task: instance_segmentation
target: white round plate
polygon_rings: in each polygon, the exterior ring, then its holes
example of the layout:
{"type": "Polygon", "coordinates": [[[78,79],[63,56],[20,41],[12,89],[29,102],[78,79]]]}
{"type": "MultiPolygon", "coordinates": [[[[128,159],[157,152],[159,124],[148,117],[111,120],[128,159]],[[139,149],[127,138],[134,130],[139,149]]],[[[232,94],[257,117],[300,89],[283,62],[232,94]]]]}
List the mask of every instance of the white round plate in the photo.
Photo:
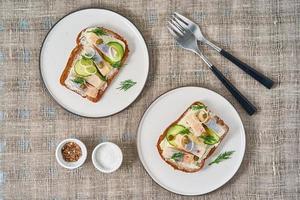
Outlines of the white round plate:
{"type": "Polygon", "coordinates": [[[46,87],[52,96],[62,107],[75,114],[87,117],[104,117],[112,115],[121,111],[128,107],[138,96],[141,92],[145,84],[148,75],[149,65],[149,57],[146,44],[141,34],[135,26],[126,18],[112,11],[101,9],[84,9],[71,13],[64,17],[56,23],[49,32],[43,43],[40,54],[40,69],[42,77],[46,87]],[[72,49],[76,46],[76,38],[80,31],[90,26],[102,26],[112,30],[124,37],[127,40],[130,52],[125,65],[105,92],[99,102],[94,103],[61,85],[59,82],[60,77],[65,67],[72,49]],[[138,82],[133,87],[126,91],[119,90],[120,82],[128,79],[138,82]]]}
{"type": "Polygon", "coordinates": [[[140,122],[137,137],[137,148],[140,159],[146,170],[153,180],[166,189],[177,194],[188,195],[201,195],[212,191],[220,187],[232,178],[238,169],[242,161],[245,150],[245,134],[242,122],[237,112],[234,108],[225,98],[210,90],[198,87],[182,87],[170,91],[162,95],[154,101],[146,111],[140,122]],[[159,137],[165,129],[173,122],[195,101],[200,101],[205,103],[209,109],[223,119],[229,125],[229,131],[220,145],[209,159],[205,162],[205,166],[198,172],[194,173],[186,173],[181,171],[175,170],[163,160],[161,158],[156,147],[157,142],[159,137]],[[236,151],[232,154],[232,158],[219,163],[208,166],[208,164],[218,156],[223,151],[236,151]]]}

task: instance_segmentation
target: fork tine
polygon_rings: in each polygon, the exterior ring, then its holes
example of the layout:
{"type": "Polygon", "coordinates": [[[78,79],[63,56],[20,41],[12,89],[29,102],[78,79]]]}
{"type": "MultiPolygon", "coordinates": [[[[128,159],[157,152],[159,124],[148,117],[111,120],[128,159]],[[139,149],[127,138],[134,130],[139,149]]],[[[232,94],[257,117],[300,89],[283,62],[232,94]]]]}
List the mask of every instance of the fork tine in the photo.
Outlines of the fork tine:
{"type": "Polygon", "coordinates": [[[174,12],[174,15],[184,23],[187,25],[192,24],[193,24],[193,22],[187,18],[180,14],[176,12],[174,12]]]}
{"type": "Polygon", "coordinates": [[[177,40],[179,36],[178,36],[176,32],[174,32],[174,30],[168,26],[167,27],[167,28],[171,34],[172,36],[173,34],[173,37],[177,40]]]}
{"type": "Polygon", "coordinates": [[[179,17],[174,13],[173,15],[172,13],[172,19],[176,21],[176,22],[186,29],[188,29],[188,24],[179,17]]]}
{"type": "Polygon", "coordinates": [[[180,28],[181,26],[183,30],[184,29],[186,31],[188,31],[189,27],[188,29],[188,25],[186,25],[183,21],[178,18],[177,17],[177,16],[173,14],[172,16],[172,20],[175,21],[179,26],[180,24],[180,28]]]}
{"type": "Polygon", "coordinates": [[[186,31],[186,29],[184,28],[174,20],[172,19],[170,19],[170,23],[174,25],[182,34],[183,35],[186,31]]]}
{"type": "Polygon", "coordinates": [[[168,22],[168,26],[177,36],[178,37],[182,37],[183,35],[183,34],[174,24],[169,21],[168,22]]]}

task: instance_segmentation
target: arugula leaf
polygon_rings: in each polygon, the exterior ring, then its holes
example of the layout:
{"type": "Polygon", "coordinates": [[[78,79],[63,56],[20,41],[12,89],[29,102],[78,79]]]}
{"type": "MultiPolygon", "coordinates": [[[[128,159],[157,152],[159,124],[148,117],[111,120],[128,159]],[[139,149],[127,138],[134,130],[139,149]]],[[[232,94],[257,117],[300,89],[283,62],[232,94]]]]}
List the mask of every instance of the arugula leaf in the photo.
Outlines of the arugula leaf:
{"type": "Polygon", "coordinates": [[[213,163],[217,164],[227,159],[228,159],[232,158],[230,156],[236,151],[224,151],[226,152],[222,153],[219,155],[218,156],[215,160],[208,164],[210,165],[215,164],[213,163]]]}
{"type": "Polygon", "coordinates": [[[106,35],[106,32],[101,28],[98,27],[90,31],[86,31],[88,32],[92,32],[99,36],[106,35]]]}
{"type": "Polygon", "coordinates": [[[176,152],[178,153],[174,153],[171,158],[172,159],[176,161],[177,162],[181,160],[183,158],[184,154],[181,152],[176,152]]]}
{"type": "Polygon", "coordinates": [[[121,66],[121,62],[119,61],[114,63],[113,62],[112,67],[116,68],[120,68],[121,66]]]}
{"type": "Polygon", "coordinates": [[[71,81],[74,81],[72,82],[82,85],[86,83],[85,79],[81,77],[77,77],[71,81]]]}
{"type": "Polygon", "coordinates": [[[204,108],[205,109],[208,107],[202,104],[201,105],[199,104],[196,105],[192,105],[191,108],[193,110],[199,110],[204,108]]]}
{"type": "Polygon", "coordinates": [[[133,80],[128,79],[128,80],[123,81],[120,83],[120,87],[117,88],[117,89],[126,91],[137,83],[138,82],[131,81],[133,80]]]}

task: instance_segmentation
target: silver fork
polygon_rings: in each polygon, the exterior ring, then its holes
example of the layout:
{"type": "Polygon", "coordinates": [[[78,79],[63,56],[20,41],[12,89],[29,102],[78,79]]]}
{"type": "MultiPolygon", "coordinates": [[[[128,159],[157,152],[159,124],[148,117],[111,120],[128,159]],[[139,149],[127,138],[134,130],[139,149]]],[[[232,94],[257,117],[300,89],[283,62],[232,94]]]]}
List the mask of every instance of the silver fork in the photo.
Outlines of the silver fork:
{"type": "Polygon", "coordinates": [[[224,85],[228,90],[235,98],[246,111],[250,116],[256,112],[256,107],[248,101],[246,97],[241,94],[238,90],[212,63],[204,56],[200,50],[197,45],[197,40],[195,36],[190,30],[183,26],[175,20],[171,19],[168,23],[168,29],[175,39],[180,46],[185,49],[193,52],[200,56],[202,60],[203,60],[216,76],[224,85]]]}
{"type": "Polygon", "coordinates": [[[182,15],[176,12],[175,11],[171,18],[174,20],[183,27],[190,30],[195,36],[197,40],[203,43],[208,45],[218,52],[237,66],[256,80],[262,84],[267,88],[269,89],[273,86],[274,82],[272,80],[248,65],[232,55],[223,49],[217,46],[205,38],[202,33],[199,26],[195,23],[182,15]]]}

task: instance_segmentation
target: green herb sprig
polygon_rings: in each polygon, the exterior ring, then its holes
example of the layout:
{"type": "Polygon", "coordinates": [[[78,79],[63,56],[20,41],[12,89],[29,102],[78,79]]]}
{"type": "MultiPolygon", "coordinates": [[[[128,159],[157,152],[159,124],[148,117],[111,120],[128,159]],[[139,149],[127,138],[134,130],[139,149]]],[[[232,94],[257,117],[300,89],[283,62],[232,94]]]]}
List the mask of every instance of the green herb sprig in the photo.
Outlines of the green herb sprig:
{"type": "Polygon", "coordinates": [[[179,132],[179,134],[183,135],[191,133],[190,132],[188,128],[186,128],[179,132]]]}
{"type": "Polygon", "coordinates": [[[210,144],[208,145],[215,144],[220,141],[218,140],[213,136],[211,135],[206,135],[202,136],[202,135],[199,137],[203,139],[205,144],[210,144]]]}
{"type": "Polygon", "coordinates": [[[80,77],[77,77],[71,81],[74,81],[72,82],[82,85],[86,83],[86,80],[84,78],[80,77]]]}
{"type": "Polygon", "coordinates": [[[192,105],[191,108],[193,110],[199,110],[204,108],[204,109],[208,108],[206,106],[201,104],[202,105],[198,104],[196,105],[192,105]]]}
{"type": "Polygon", "coordinates": [[[114,68],[120,68],[121,66],[121,62],[119,61],[112,64],[113,69],[114,68]]]}
{"type": "Polygon", "coordinates": [[[176,161],[177,162],[181,160],[183,158],[184,154],[181,152],[176,152],[178,153],[174,153],[171,158],[172,159],[176,161]]]}
{"type": "Polygon", "coordinates": [[[219,155],[218,156],[215,160],[208,164],[210,165],[215,164],[213,163],[217,164],[223,161],[231,158],[230,156],[236,151],[224,151],[226,152],[222,153],[219,155]]]}
{"type": "Polygon", "coordinates": [[[99,36],[106,35],[106,32],[101,28],[96,28],[90,31],[86,31],[88,32],[92,32],[99,36]]]}
{"type": "Polygon", "coordinates": [[[126,91],[137,83],[138,82],[131,81],[133,80],[128,79],[128,80],[123,81],[120,83],[120,87],[117,88],[117,89],[126,91]]]}

